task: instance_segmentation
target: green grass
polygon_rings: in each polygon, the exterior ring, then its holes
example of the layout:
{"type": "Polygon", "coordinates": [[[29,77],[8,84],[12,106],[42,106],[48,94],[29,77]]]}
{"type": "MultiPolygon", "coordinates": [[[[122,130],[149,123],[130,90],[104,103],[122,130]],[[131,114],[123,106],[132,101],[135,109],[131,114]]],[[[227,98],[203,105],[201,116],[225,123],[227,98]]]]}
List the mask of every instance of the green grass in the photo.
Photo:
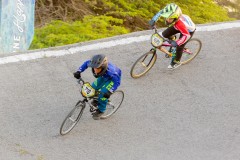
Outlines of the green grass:
{"type": "Polygon", "coordinates": [[[123,22],[123,20],[122,19],[114,18],[110,16],[85,16],[83,20],[81,21],[77,21],[70,23],[65,22],[61,21],[53,21],[45,26],[45,27],[37,29],[35,29],[35,33],[33,41],[31,45],[30,49],[44,48],[49,47],[59,46],[81,42],[97,39],[119,35],[129,33],[129,30],[121,26],[123,22]]]}

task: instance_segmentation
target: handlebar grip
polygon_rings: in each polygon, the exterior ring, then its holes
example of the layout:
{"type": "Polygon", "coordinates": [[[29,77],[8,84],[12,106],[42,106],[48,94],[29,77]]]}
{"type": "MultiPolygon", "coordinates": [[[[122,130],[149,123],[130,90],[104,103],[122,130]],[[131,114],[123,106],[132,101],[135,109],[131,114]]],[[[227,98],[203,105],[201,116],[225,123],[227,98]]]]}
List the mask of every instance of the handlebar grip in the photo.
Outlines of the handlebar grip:
{"type": "Polygon", "coordinates": [[[81,84],[80,83],[80,82],[84,83],[84,81],[81,77],[77,80],[77,83],[81,84]]]}

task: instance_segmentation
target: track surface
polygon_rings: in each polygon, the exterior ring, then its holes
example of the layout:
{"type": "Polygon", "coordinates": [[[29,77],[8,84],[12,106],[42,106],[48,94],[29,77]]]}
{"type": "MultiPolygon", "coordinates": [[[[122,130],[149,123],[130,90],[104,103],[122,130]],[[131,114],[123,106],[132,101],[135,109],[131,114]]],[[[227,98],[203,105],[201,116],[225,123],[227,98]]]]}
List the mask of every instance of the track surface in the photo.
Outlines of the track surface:
{"type": "MultiPolygon", "coordinates": [[[[240,74],[239,70],[240,56],[240,28],[208,32],[196,32],[194,36],[203,42],[203,47],[199,55],[192,62],[173,71],[166,70],[170,60],[163,57],[165,55],[158,54],[157,62],[150,72],[140,79],[132,79],[129,74],[132,65],[138,57],[151,48],[149,41],[96,50],[59,57],[54,57],[0,65],[0,144],[0,160],[7,160],[118,160],[177,160],[240,160],[240,74]],[[77,84],[72,74],[82,62],[97,53],[105,53],[113,63],[117,64],[123,70],[122,84],[120,88],[125,92],[125,99],[121,107],[114,116],[107,120],[93,121],[87,108],[79,124],[66,136],[59,136],[59,129],[62,121],[80,97],[77,84]]],[[[88,81],[94,81],[90,68],[81,75],[88,81]]],[[[151,34],[153,31],[147,31],[140,34],[151,34]]]]}

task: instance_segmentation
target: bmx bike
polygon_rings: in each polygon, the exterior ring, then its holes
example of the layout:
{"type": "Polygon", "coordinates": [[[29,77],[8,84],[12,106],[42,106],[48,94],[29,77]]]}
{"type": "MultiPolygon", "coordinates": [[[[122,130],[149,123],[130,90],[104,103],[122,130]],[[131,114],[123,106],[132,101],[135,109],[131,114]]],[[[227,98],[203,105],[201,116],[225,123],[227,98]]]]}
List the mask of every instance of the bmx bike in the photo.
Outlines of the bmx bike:
{"type": "MultiPolygon", "coordinates": [[[[95,112],[97,109],[98,108],[91,103],[93,100],[97,101],[99,93],[100,95],[101,93],[101,92],[97,90],[96,90],[91,86],[89,82],[85,82],[81,77],[78,81],[78,82],[80,85],[80,92],[83,98],[83,100],[79,100],[74,107],[69,113],[64,120],[60,128],[60,133],[61,135],[65,135],[71,131],[76,125],[79,122],[87,103],[90,107],[90,112],[95,112]]],[[[120,90],[118,90],[114,92],[113,93],[108,100],[106,108],[106,110],[102,116],[101,115],[100,119],[104,119],[108,118],[112,115],[118,110],[122,103],[124,98],[124,92],[120,90]]]]}
{"type": "MultiPolygon", "coordinates": [[[[156,61],[157,57],[157,50],[158,48],[161,52],[165,53],[165,57],[168,58],[172,57],[173,55],[176,51],[176,47],[170,46],[172,45],[168,43],[169,40],[161,36],[158,32],[156,27],[154,27],[155,32],[152,34],[151,39],[151,43],[153,47],[150,51],[144,54],[138,58],[131,68],[130,74],[132,78],[138,78],[144,75],[152,68],[156,61]]],[[[201,49],[202,45],[201,41],[197,38],[193,38],[188,41],[183,50],[182,58],[181,59],[180,63],[182,64],[186,64],[193,60],[199,53],[201,49]]]]}

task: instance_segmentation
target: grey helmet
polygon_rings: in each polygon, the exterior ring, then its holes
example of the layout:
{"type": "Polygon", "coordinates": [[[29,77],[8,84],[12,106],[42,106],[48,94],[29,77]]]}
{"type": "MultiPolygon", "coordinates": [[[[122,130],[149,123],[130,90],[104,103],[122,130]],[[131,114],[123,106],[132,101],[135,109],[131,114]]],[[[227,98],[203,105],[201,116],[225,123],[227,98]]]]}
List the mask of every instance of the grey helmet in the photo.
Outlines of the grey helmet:
{"type": "Polygon", "coordinates": [[[88,67],[92,67],[92,70],[94,77],[98,78],[99,77],[103,75],[106,71],[108,67],[108,61],[107,57],[103,54],[98,54],[93,56],[88,64],[88,67]],[[102,68],[102,71],[101,72],[97,74],[95,73],[93,68],[102,68]]]}

